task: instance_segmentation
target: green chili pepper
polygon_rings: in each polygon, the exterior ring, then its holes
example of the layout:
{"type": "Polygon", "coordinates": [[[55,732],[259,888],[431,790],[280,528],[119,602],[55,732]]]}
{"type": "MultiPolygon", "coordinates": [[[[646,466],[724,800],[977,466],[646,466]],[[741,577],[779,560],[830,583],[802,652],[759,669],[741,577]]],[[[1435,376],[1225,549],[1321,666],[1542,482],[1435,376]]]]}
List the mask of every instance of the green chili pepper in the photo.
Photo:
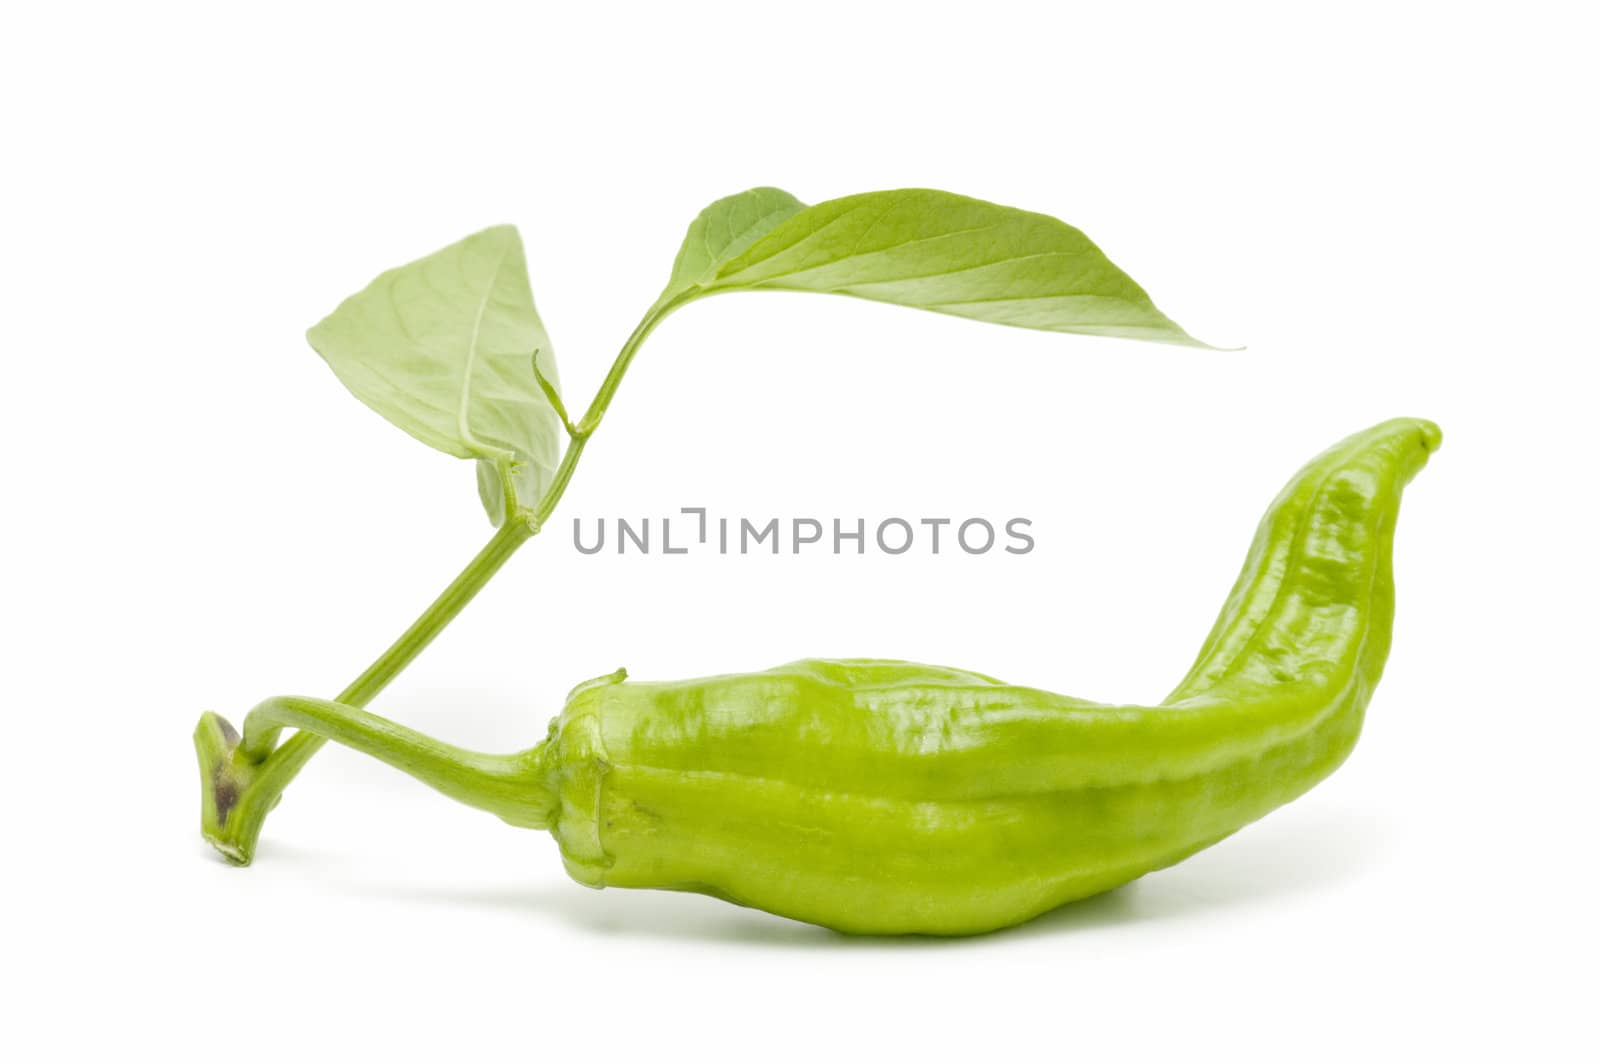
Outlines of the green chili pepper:
{"type": "Polygon", "coordinates": [[[1006,683],[971,672],[882,660],[802,661],[764,672],[679,682],[629,683],[621,672],[577,687],[542,745],[508,757],[466,753],[339,702],[276,698],[250,713],[242,740],[214,714],[196,732],[207,796],[205,830],[213,838],[285,725],[361,749],[513,824],[551,830],[570,874],[583,884],[691,890],[852,933],[972,934],[1005,927],[1183,860],[1303,793],[1334,770],[1352,750],[1389,649],[1393,604],[1391,545],[1401,490],[1441,441],[1436,425],[1401,418],[1354,435],[1315,458],[1282,490],[1260,525],[1245,566],[1194,666],[1169,698],[1157,707],[1097,704],[1006,683]]]}

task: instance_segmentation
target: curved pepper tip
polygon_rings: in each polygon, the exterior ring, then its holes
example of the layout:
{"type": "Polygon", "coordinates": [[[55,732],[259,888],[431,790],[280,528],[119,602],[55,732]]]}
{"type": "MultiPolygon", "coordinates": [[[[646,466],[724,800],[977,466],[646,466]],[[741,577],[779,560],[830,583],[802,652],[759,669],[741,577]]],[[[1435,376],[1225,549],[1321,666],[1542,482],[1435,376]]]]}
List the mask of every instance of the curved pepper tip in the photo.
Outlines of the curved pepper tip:
{"type": "Polygon", "coordinates": [[[1417,424],[1422,436],[1424,448],[1430,454],[1438,450],[1442,443],[1442,431],[1436,423],[1425,419],[1418,419],[1417,424]]]}

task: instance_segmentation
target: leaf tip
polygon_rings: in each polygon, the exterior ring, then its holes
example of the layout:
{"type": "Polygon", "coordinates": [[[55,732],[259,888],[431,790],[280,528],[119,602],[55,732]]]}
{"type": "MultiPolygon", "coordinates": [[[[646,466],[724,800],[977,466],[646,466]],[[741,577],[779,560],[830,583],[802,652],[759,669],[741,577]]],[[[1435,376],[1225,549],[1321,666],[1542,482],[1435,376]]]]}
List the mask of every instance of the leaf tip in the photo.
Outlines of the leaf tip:
{"type": "Polygon", "coordinates": [[[1238,353],[1247,350],[1247,346],[1243,344],[1233,345],[1217,345],[1199,339],[1185,332],[1180,342],[1184,345],[1208,351],[1219,353],[1238,353]]]}
{"type": "Polygon", "coordinates": [[[500,243],[512,243],[520,247],[521,241],[520,233],[516,225],[509,223],[500,223],[484,228],[466,239],[470,241],[484,240],[500,243]]]}

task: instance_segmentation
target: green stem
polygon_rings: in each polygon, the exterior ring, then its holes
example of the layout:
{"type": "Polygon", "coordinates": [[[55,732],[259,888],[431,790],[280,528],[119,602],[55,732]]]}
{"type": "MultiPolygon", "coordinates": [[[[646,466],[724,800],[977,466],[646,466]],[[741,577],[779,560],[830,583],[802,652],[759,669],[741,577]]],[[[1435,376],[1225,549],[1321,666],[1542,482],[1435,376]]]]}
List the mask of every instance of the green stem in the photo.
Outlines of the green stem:
{"type": "MultiPolygon", "coordinates": [[[[205,797],[202,832],[223,854],[240,863],[249,863],[267,814],[276,806],[282,792],[328,739],[310,731],[300,731],[266,757],[256,756],[246,763],[237,763],[233,753],[238,737],[224,719],[207,713],[195,734],[205,797]]],[[[357,707],[366,705],[449,624],[534,531],[527,521],[515,518],[501,527],[481,551],[399,638],[339,695],[338,702],[357,707]]]]}
{"type": "Polygon", "coordinates": [[[341,693],[336,700],[342,703],[359,707],[367,704],[399,674],[478,593],[534,531],[525,521],[513,519],[506,522],[455,579],[394,643],[341,693]]]}
{"type": "MultiPolygon", "coordinates": [[[[512,512],[491,540],[417,620],[331,703],[357,710],[366,705],[436,637],[516,551],[548,521],[565,492],[590,437],[600,423],[641,343],[670,312],[702,293],[694,289],[651,307],[624,343],[583,418],[574,426],[561,411],[571,439],[549,487],[534,509],[512,512]]],[[[203,716],[194,736],[202,774],[203,832],[216,848],[238,863],[249,863],[267,814],[275,807],[283,791],[329,738],[315,727],[304,727],[275,750],[253,745],[249,757],[239,755],[239,736],[225,719],[210,713],[203,716]]],[[[269,731],[274,738],[280,726],[298,726],[287,720],[269,731]]],[[[292,698],[293,704],[304,708],[310,702],[292,698]]],[[[288,711],[276,701],[266,704],[279,706],[273,712],[288,711]]]]}
{"type": "Polygon", "coordinates": [[[321,699],[282,697],[265,700],[248,714],[235,755],[246,763],[259,763],[271,753],[281,728],[295,727],[300,735],[313,735],[325,742],[331,740],[367,754],[409,774],[446,795],[474,807],[486,810],[519,827],[546,827],[555,801],[542,782],[539,748],[509,755],[491,755],[461,749],[352,706],[321,699]]]}
{"type": "MultiPolygon", "coordinates": [[[[525,517],[536,533],[547,522],[564,495],[589,439],[601,422],[639,348],[660,322],[674,310],[701,294],[698,289],[693,289],[671,300],[654,305],[644,316],[624,343],[585,414],[575,425],[568,420],[565,407],[556,406],[569,433],[570,442],[548,488],[534,510],[525,517]]],[[[544,388],[549,387],[535,365],[536,377],[544,388]]]]}
{"type": "MultiPolygon", "coordinates": [[[[536,530],[542,527],[552,514],[565,492],[589,439],[598,427],[638,349],[659,323],[674,310],[702,294],[698,289],[692,289],[671,300],[654,305],[644,316],[624,343],[585,414],[575,426],[567,421],[570,443],[549,488],[529,518],[536,530]]],[[[566,415],[563,409],[560,414],[566,422],[566,415]]]]}

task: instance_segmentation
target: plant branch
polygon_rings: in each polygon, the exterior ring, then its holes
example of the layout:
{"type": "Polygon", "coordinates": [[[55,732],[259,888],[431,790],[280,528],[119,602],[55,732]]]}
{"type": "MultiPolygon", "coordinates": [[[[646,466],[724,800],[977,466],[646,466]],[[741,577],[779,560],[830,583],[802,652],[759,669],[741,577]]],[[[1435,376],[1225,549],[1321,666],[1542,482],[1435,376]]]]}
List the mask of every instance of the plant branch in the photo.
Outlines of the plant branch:
{"type": "Polygon", "coordinates": [[[321,726],[303,728],[275,749],[270,747],[280,728],[313,720],[308,708],[338,706],[347,723],[397,676],[450,623],[525,541],[537,533],[554,511],[565,492],[590,437],[599,424],[642,342],[670,312],[702,293],[695,288],[651,307],[624,343],[585,414],[573,425],[552,386],[534,364],[537,379],[572,438],[549,486],[533,511],[517,510],[447,588],[378,659],[340,693],[335,702],[314,702],[309,699],[276,699],[257,709],[278,722],[263,733],[246,726],[249,757],[242,754],[240,736],[218,715],[206,713],[194,734],[203,782],[203,832],[213,845],[236,863],[250,863],[263,822],[286,788],[333,733],[325,717],[321,726]]]}
{"type": "Polygon", "coordinates": [[[692,288],[664,302],[659,302],[650,308],[624,343],[589,407],[577,426],[581,434],[588,436],[597,428],[616,392],[639,347],[661,321],[679,307],[704,294],[699,288],[692,288]]]}
{"type": "MultiPolygon", "coordinates": [[[[670,300],[654,305],[644,316],[624,343],[583,417],[575,425],[568,420],[564,406],[556,406],[557,411],[567,425],[571,441],[544,496],[527,518],[536,532],[546,523],[563,497],[588,441],[601,422],[640,346],[660,322],[674,310],[701,294],[698,289],[693,289],[670,300]]],[[[536,365],[535,370],[542,387],[550,387],[536,365]]]]}
{"type": "MultiPolygon", "coordinates": [[[[203,832],[221,852],[237,862],[249,863],[263,823],[286,787],[328,739],[308,731],[299,731],[267,756],[250,758],[246,765],[231,765],[238,738],[221,718],[206,714],[195,734],[204,784],[211,788],[203,815],[203,832]]],[[[465,568],[395,642],[339,695],[338,702],[358,708],[367,704],[427,646],[499,570],[521,544],[533,534],[533,528],[522,519],[508,520],[465,568]]]]}

